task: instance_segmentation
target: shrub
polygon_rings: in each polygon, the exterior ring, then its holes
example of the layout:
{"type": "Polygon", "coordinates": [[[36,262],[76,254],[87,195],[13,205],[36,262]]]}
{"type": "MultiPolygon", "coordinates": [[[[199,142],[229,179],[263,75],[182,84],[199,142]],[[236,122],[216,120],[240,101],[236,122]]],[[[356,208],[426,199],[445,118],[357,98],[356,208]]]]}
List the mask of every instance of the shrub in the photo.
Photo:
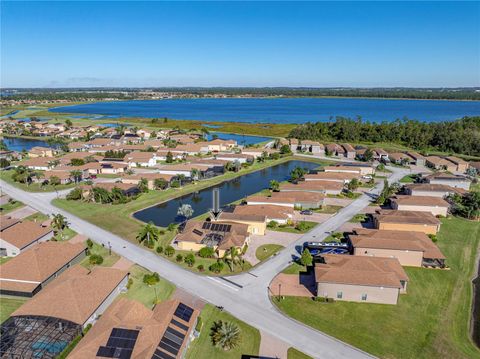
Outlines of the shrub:
{"type": "Polygon", "coordinates": [[[201,317],[199,316],[197,319],[197,323],[195,327],[195,331],[198,332],[200,332],[202,328],[203,324],[201,317]]]}
{"type": "Polygon", "coordinates": [[[438,239],[436,235],[432,234],[427,235],[429,236],[429,237],[434,243],[437,242],[438,239]]]}
{"type": "Polygon", "coordinates": [[[301,221],[296,224],[295,228],[300,231],[305,231],[309,229],[309,227],[308,223],[304,222],[305,221],[301,221]]]}
{"type": "Polygon", "coordinates": [[[167,257],[171,257],[175,253],[175,249],[171,246],[168,246],[166,247],[164,252],[167,257]]]}
{"type": "Polygon", "coordinates": [[[156,252],[159,254],[163,253],[163,247],[161,246],[157,246],[156,248],[156,252]]]}
{"type": "Polygon", "coordinates": [[[127,289],[131,289],[130,288],[133,284],[133,279],[131,278],[129,278],[127,284],[127,289]]]}
{"type": "Polygon", "coordinates": [[[101,255],[95,254],[93,254],[89,256],[89,263],[93,265],[99,265],[103,263],[103,257],[101,255]]]}
{"type": "Polygon", "coordinates": [[[216,262],[209,266],[209,269],[210,271],[218,274],[219,273],[223,270],[224,266],[225,265],[221,262],[216,262]]]}
{"type": "Polygon", "coordinates": [[[306,247],[302,253],[300,260],[301,264],[305,266],[311,266],[313,261],[313,258],[310,252],[306,247]]]}
{"type": "Polygon", "coordinates": [[[82,191],[80,188],[76,188],[71,191],[70,192],[66,197],[67,200],[78,200],[82,198],[82,191]]]}
{"type": "Polygon", "coordinates": [[[273,229],[278,227],[279,223],[277,221],[273,220],[271,221],[267,224],[267,227],[273,229]]]}
{"type": "Polygon", "coordinates": [[[93,246],[93,241],[91,239],[87,239],[86,243],[88,248],[91,249],[93,246]]]}
{"type": "Polygon", "coordinates": [[[201,264],[197,266],[197,268],[199,272],[203,272],[205,270],[204,265],[201,264]]]}
{"type": "Polygon", "coordinates": [[[193,266],[195,262],[195,258],[193,253],[189,253],[185,258],[185,262],[189,267],[193,267],[193,266]]]}
{"type": "Polygon", "coordinates": [[[145,274],[143,277],[143,283],[147,284],[148,285],[153,285],[157,284],[160,280],[159,274],[155,272],[156,273],[149,274],[145,274]]]}
{"type": "Polygon", "coordinates": [[[183,256],[181,254],[177,254],[176,259],[177,262],[182,262],[183,260],[183,256]]]}
{"type": "Polygon", "coordinates": [[[215,256],[215,252],[213,248],[209,247],[204,247],[199,250],[198,255],[203,258],[212,258],[215,256]]]}

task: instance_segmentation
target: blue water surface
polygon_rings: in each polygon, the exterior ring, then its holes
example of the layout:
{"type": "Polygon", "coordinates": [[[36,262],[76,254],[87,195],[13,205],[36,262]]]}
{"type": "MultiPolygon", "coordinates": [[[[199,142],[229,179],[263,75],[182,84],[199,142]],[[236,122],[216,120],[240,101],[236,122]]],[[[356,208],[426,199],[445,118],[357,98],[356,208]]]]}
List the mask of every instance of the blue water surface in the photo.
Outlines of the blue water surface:
{"type": "Polygon", "coordinates": [[[175,119],[233,122],[272,123],[301,123],[319,121],[327,121],[331,118],[337,116],[353,117],[360,116],[365,120],[377,122],[384,121],[391,121],[405,117],[428,122],[457,119],[466,116],[480,115],[480,101],[419,100],[402,100],[346,98],[230,98],[226,99],[178,99],[101,102],[49,109],[54,112],[97,114],[111,116],[161,118],[165,117],[175,119]]]}

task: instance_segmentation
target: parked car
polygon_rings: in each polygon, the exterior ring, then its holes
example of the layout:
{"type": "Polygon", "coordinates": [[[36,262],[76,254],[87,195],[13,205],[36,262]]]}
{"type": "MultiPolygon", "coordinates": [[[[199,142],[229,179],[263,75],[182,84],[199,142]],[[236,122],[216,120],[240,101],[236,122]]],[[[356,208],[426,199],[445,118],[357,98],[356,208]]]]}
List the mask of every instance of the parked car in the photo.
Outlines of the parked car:
{"type": "Polygon", "coordinates": [[[313,211],[311,210],[302,210],[300,213],[300,214],[305,215],[313,215],[313,211]]]}

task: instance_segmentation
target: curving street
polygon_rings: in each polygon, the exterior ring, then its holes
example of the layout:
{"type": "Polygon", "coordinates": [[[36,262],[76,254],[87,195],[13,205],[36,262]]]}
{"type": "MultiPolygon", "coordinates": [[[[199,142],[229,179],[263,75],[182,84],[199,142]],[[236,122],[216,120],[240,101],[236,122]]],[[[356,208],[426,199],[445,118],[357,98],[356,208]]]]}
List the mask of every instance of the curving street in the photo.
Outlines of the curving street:
{"type": "MultiPolygon", "coordinates": [[[[314,240],[319,241],[328,236],[328,232],[334,231],[370,204],[370,196],[380,193],[383,183],[366,193],[323,223],[288,246],[277,255],[254,268],[250,272],[226,278],[209,277],[196,274],[180,267],[166,259],[54,206],[51,202],[58,195],[54,193],[30,193],[19,189],[3,181],[0,181],[2,191],[14,198],[39,211],[47,214],[60,213],[67,217],[72,229],[89,237],[94,240],[107,246],[110,244],[113,250],[122,256],[152,271],[157,272],[180,288],[215,305],[220,305],[233,315],[253,326],[316,358],[368,358],[370,355],[347,344],[289,318],[280,313],[270,302],[268,294],[268,287],[273,278],[291,262],[293,256],[298,255],[298,247],[306,241],[314,240]]],[[[397,181],[409,172],[404,169],[388,167],[393,172],[389,179],[390,184],[397,181]]],[[[69,191],[64,191],[60,196],[69,191]]]]}

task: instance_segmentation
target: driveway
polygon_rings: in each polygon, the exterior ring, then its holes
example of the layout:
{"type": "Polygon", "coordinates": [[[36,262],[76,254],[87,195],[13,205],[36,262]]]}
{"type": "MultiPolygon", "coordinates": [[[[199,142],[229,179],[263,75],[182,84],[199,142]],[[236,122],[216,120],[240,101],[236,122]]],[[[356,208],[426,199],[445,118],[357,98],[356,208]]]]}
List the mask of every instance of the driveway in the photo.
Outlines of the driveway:
{"type": "Polygon", "coordinates": [[[334,214],[321,213],[317,213],[315,212],[311,215],[303,215],[299,213],[301,212],[295,211],[294,215],[293,220],[298,221],[309,221],[318,223],[322,223],[328,220],[334,214]]]}
{"type": "Polygon", "coordinates": [[[26,218],[27,217],[37,212],[36,210],[28,206],[25,206],[18,209],[8,213],[7,215],[13,218],[20,219],[26,218]]]}
{"type": "Polygon", "coordinates": [[[302,234],[287,233],[267,230],[265,236],[257,235],[252,235],[252,237],[247,251],[244,256],[244,259],[251,263],[253,266],[260,262],[256,257],[255,253],[258,248],[262,245],[267,244],[278,244],[287,247],[291,243],[295,242],[302,234]]]}
{"type": "Polygon", "coordinates": [[[279,273],[273,280],[270,287],[272,296],[292,296],[311,297],[316,295],[315,282],[313,273],[309,274],[303,274],[299,275],[295,274],[289,274],[279,273]]]}
{"type": "Polygon", "coordinates": [[[326,197],[325,200],[325,205],[327,205],[345,207],[352,203],[355,200],[340,198],[336,198],[326,197]]]}

